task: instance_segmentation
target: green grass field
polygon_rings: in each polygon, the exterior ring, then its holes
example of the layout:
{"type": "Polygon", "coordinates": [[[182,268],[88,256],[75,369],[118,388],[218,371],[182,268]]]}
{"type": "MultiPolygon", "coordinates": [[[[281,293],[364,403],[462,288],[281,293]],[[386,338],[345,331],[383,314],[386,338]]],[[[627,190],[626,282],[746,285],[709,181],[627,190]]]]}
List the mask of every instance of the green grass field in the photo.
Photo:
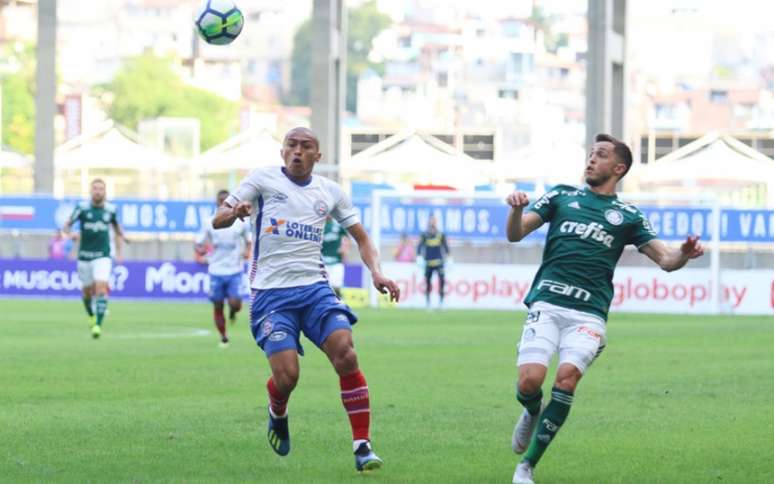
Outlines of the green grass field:
{"type": "MultiPolygon", "coordinates": [[[[372,396],[372,439],[386,466],[381,472],[360,477],[354,471],[348,422],[339,398],[338,380],[324,356],[307,341],[299,385],[290,402],[293,452],[286,458],[277,457],[266,444],[265,384],[269,371],[264,357],[251,340],[244,313],[234,328],[231,349],[220,350],[213,330],[205,337],[195,330],[211,329],[209,305],[112,302],[101,341],[93,341],[79,301],[0,300],[0,482],[232,482],[509,483],[518,458],[510,451],[510,434],[520,408],[514,398],[515,350],[524,312],[433,312],[398,310],[362,310],[354,339],[372,396]]],[[[774,483],[774,318],[616,315],[609,321],[608,348],[580,385],[569,419],[536,470],[537,483],[774,483]]]]}

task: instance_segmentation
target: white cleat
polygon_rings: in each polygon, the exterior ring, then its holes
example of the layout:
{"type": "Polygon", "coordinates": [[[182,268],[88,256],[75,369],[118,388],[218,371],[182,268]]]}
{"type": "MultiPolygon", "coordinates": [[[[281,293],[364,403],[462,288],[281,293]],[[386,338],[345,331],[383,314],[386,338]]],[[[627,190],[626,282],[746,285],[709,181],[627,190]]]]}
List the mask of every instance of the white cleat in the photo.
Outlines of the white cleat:
{"type": "Polygon", "coordinates": [[[511,443],[512,450],[517,454],[521,454],[525,452],[529,445],[533,434],[539,420],[539,417],[542,412],[542,406],[541,408],[541,412],[533,416],[525,409],[523,411],[513,431],[511,443]]]}
{"type": "Polygon", "coordinates": [[[512,484],[534,484],[533,475],[533,469],[528,462],[522,462],[517,465],[512,481],[512,484]]]}

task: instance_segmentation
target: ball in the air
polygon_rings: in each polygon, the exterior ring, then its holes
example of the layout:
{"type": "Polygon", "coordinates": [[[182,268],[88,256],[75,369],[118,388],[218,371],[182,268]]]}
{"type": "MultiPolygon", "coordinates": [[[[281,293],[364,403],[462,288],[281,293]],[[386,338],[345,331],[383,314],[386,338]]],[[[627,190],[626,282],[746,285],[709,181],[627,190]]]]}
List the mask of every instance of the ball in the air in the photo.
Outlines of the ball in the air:
{"type": "Polygon", "coordinates": [[[242,30],[244,22],[244,18],[242,13],[233,1],[229,0],[204,0],[196,13],[195,20],[195,25],[198,33],[203,40],[210,44],[223,45],[233,42],[238,36],[242,30]]]}

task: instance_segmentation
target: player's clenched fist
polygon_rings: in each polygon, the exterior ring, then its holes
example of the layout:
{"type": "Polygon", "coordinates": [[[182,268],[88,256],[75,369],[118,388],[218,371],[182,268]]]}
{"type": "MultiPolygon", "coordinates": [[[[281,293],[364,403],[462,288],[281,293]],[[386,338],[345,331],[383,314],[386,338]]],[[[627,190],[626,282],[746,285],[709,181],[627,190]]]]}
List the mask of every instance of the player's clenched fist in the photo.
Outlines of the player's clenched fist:
{"type": "Polygon", "coordinates": [[[251,216],[252,208],[252,204],[247,201],[241,201],[233,208],[233,212],[241,221],[245,217],[251,216]]]}
{"type": "Polygon", "coordinates": [[[526,207],[529,203],[529,199],[526,193],[520,191],[516,191],[509,194],[506,198],[506,203],[514,208],[521,208],[526,207]]]}

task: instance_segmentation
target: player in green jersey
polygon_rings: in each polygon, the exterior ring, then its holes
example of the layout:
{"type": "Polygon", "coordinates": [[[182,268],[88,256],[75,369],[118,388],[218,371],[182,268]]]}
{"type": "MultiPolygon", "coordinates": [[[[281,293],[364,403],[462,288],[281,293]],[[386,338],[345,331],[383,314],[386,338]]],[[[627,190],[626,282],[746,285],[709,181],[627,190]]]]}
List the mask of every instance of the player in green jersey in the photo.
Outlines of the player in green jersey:
{"type": "Polygon", "coordinates": [[[343,287],[344,273],[344,261],[349,249],[349,239],[346,230],[337,222],[332,217],[328,216],[324,226],[321,252],[323,261],[327,269],[329,283],[338,297],[341,298],[341,287],[343,287]]]}
{"type": "Polygon", "coordinates": [[[516,398],[525,408],[514,429],[511,445],[515,453],[526,453],[513,475],[514,484],[531,484],[534,468],[564,422],[569,412],[577,385],[585,371],[604,348],[607,315],[613,295],[613,273],[625,246],[631,244],[666,271],[681,269],[689,260],[704,254],[696,236],[688,236],[679,249],[671,249],[657,238],[648,221],[637,208],[618,199],[615,185],[627,174],[632,162],[631,151],[625,144],[609,135],[598,134],[587,160],[584,189],[561,184],[552,188],[523,213],[529,202],[526,193],[514,192],[505,199],[511,207],[507,222],[507,239],[516,243],[545,223],[549,225],[542,261],[525,301],[529,309],[518,350],[519,376],[516,398]],[[550,402],[544,408],[541,388],[551,359],[558,350],[559,360],[550,402]]]}
{"type": "Polygon", "coordinates": [[[79,202],[69,219],[63,226],[63,232],[68,233],[76,222],[80,224],[80,238],[77,267],[82,286],[82,296],[84,305],[92,326],[92,336],[97,339],[101,333],[101,328],[107,308],[109,285],[109,279],[112,269],[111,249],[109,227],[112,226],[115,232],[116,262],[121,263],[122,242],[126,240],[117,219],[115,206],[106,202],[106,189],[104,181],[98,178],[91,182],[91,200],[79,202]]]}

